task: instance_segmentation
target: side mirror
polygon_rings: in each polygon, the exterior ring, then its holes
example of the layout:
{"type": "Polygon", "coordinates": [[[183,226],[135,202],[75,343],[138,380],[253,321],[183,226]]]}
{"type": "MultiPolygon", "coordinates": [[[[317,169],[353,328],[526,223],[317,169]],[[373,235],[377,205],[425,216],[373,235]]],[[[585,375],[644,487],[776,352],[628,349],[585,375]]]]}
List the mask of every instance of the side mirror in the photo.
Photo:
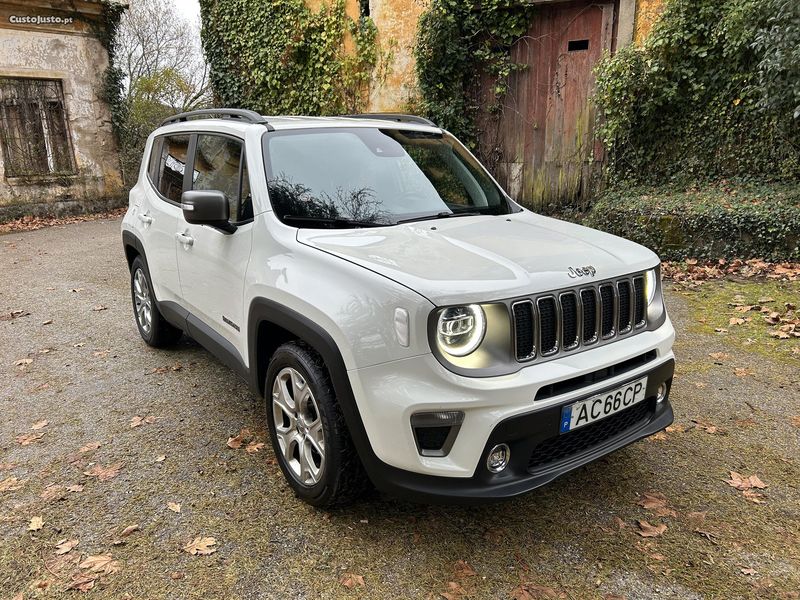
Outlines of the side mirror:
{"type": "Polygon", "coordinates": [[[222,229],[226,231],[230,229],[229,220],[229,203],[223,192],[214,190],[193,190],[184,192],[181,197],[181,206],[186,222],[191,224],[208,225],[222,229]]]}

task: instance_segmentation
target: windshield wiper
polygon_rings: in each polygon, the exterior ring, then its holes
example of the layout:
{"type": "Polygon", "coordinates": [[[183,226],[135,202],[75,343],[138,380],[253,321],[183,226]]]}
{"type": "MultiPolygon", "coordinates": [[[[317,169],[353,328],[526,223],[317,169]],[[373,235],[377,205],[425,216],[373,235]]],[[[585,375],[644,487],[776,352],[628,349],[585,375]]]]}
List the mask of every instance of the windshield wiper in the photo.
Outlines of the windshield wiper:
{"type": "Polygon", "coordinates": [[[440,219],[465,216],[478,216],[485,213],[471,211],[457,212],[442,212],[405,219],[396,221],[396,224],[399,224],[413,222],[436,219],[440,219]]]}
{"type": "Polygon", "coordinates": [[[331,226],[333,228],[371,227],[379,227],[388,225],[387,223],[383,223],[372,221],[363,221],[337,217],[320,217],[296,215],[284,215],[282,220],[287,223],[313,223],[331,226]]]}

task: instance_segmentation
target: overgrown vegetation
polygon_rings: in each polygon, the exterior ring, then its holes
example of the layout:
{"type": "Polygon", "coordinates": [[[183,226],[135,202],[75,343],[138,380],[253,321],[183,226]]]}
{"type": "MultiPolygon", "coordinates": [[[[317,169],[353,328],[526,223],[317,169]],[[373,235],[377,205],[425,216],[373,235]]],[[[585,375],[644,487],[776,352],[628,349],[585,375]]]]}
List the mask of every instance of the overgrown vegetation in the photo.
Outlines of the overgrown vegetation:
{"type": "Polygon", "coordinates": [[[642,47],[630,46],[603,60],[597,70],[596,101],[603,116],[598,131],[609,150],[609,173],[613,180],[631,180],[648,184],[713,180],[729,176],[794,178],[800,175],[800,133],[793,113],[800,100],[798,77],[798,4],[792,0],[669,0],[661,17],[642,47]],[[785,107],[794,102],[791,112],[785,107]]]}
{"type": "Polygon", "coordinates": [[[692,188],[641,187],[628,189],[618,186],[606,192],[584,220],[586,224],[638,242],[652,249],[665,260],[679,260],[684,258],[759,257],[771,260],[800,260],[800,188],[795,184],[750,184],[739,181],[692,188]]]}
{"type": "Polygon", "coordinates": [[[109,63],[103,75],[103,82],[100,97],[109,106],[113,131],[118,143],[121,139],[123,130],[127,115],[126,107],[122,99],[124,75],[118,65],[117,51],[118,47],[117,40],[121,19],[126,7],[120,3],[106,1],[102,2],[102,14],[100,25],[95,32],[99,40],[108,53],[109,63]]]}
{"type": "Polygon", "coordinates": [[[527,30],[533,17],[534,7],[530,4],[512,0],[487,0],[478,4],[456,0],[432,0],[429,8],[420,18],[415,49],[416,66],[421,98],[420,111],[473,146],[477,143],[478,132],[476,122],[480,110],[497,111],[501,105],[500,101],[507,91],[509,75],[516,69],[525,68],[511,60],[510,48],[527,30]],[[495,98],[488,106],[483,106],[479,97],[481,77],[486,74],[496,83],[493,90],[495,98]]]}
{"type": "Polygon", "coordinates": [[[346,14],[344,0],[338,0],[315,11],[311,10],[303,0],[277,0],[269,2],[258,0],[200,0],[203,23],[202,37],[204,50],[211,69],[211,80],[218,105],[252,109],[265,114],[302,114],[321,115],[357,112],[364,107],[371,84],[382,81],[388,61],[388,50],[381,50],[377,43],[377,29],[369,16],[354,20],[346,14]]]}

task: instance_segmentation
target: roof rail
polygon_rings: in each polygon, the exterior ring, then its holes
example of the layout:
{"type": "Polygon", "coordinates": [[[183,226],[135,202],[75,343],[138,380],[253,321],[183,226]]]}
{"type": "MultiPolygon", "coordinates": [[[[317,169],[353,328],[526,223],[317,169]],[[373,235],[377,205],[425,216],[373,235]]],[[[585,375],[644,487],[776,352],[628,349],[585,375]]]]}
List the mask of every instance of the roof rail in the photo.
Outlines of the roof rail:
{"type": "Polygon", "coordinates": [[[210,109],[201,109],[177,114],[167,118],[159,125],[162,126],[173,123],[184,122],[194,118],[213,118],[218,117],[223,118],[238,119],[253,124],[262,124],[266,125],[269,131],[274,131],[265,117],[251,110],[222,108],[212,108],[210,109]]]}
{"type": "Polygon", "coordinates": [[[363,119],[372,119],[392,121],[400,123],[411,123],[425,125],[433,127],[438,127],[435,123],[428,119],[420,116],[397,113],[363,113],[359,114],[340,115],[343,116],[341,117],[363,119]]]}

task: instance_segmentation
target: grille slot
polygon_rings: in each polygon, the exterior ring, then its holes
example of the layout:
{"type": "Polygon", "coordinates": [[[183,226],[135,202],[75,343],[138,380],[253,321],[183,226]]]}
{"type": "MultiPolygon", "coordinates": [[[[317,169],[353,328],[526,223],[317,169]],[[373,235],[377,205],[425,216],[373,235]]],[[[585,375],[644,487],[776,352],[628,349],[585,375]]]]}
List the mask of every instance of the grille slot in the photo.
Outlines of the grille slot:
{"type": "Polygon", "coordinates": [[[563,346],[564,350],[570,350],[578,347],[580,340],[579,336],[578,303],[576,294],[572,292],[561,294],[560,298],[562,318],[563,346]]]}
{"type": "Polygon", "coordinates": [[[532,301],[523,301],[514,304],[512,308],[514,320],[515,346],[516,356],[518,360],[527,360],[535,357],[536,352],[535,347],[534,313],[532,301]]]}
{"type": "Polygon", "coordinates": [[[618,329],[620,333],[626,333],[631,330],[632,322],[632,316],[631,311],[632,307],[631,298],[631,285],[629,281],[625,280],[617,283],[618,295],[618,308],[619,320],[618,329]]]}
{"type": "Polygon", "coordinates": [[[601,312],[601,337],[608,338],[614,335],[615,331],[614,326],[614,314],[615,310],[614,303],[615,296],[612,284],[608,284],[600,286],[601,312]]]}
{"type": "Polygon", "coordinates": [[[557,309],[554,297],[545,297],[539,299],[537,304],[539,320],[540,347],[542,356],[552,355],[558,351],[558,330],[557,309]]]}
{"type": "Polygon", "coordinates": [[[631,276],[544,294],[512,302],[510,306],[513,329],[512,349],[518,362],[539,360],[594,344],[600,345],[613,341],[616,337],[645,327],[647,320],[647,303],[643,277],[641,273],[631,276]]]}
{"type": "Polygon", "coordinates": [[[582,290],[580,295],[582,304],[582,314],[583,335],[582,340],[584,344],[590,344],[596,341],[598,337],[597,328],[597,309],[598,307],[596,293],[593,289],[582,290]]]}
{"type": "Polygon", "coordinates": [[[638,328],[645,324],[645,312],[646,302],[644,284],[644,280],[642,277],[638,277],[633,280],[634,290],[634,326],[638,328]]]}

